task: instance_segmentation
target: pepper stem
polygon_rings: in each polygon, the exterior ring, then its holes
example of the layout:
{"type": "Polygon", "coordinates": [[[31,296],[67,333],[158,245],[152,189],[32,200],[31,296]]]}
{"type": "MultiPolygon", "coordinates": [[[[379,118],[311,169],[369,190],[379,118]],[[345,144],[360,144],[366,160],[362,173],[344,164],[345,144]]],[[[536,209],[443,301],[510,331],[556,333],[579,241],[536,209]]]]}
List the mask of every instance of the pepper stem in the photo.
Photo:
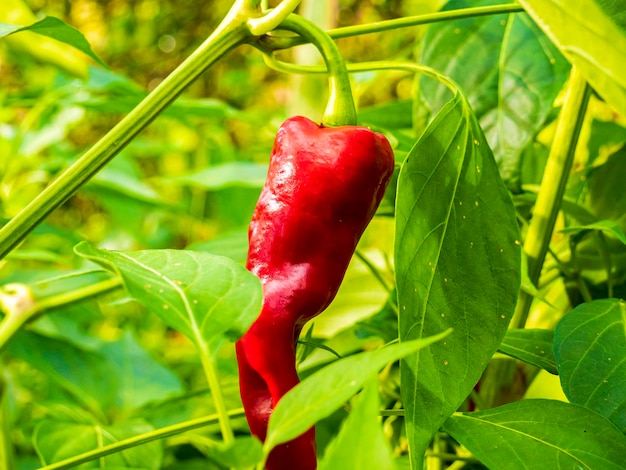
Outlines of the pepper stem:
{"type": "Polygon", "coordinates": [[[325,126],[334,126],[355,125],[357,116],[348,72],[345,62],[333,40],[319,27],[314,23],[300,16],[293,14],[285,19],[277,28],[294,32],[315,46],[320,52],[324,60],[329,76],[329,94],[328,103],[322,121],[325,126]]]}

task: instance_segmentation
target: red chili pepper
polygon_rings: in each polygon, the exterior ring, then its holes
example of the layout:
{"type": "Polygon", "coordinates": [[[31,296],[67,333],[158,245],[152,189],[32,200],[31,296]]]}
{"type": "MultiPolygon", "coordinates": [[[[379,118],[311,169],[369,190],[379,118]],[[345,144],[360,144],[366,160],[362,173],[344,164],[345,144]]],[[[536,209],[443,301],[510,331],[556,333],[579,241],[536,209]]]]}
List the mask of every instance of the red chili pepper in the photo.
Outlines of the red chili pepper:
{"type": "MultiPolygon", "coordinates": [[[[325,309],[335,297],[358,241],[379,205],[394,168],[393,152],[385,137],[366,128],[353,126],[323,127],[303,117],[293,117],[286,121],[278,131],[271,157],[267,179],[254,212],[249,229],[249,245],[247,268],[261,279],[264,293],[263,309],[258,319],[236,345],[240,376],[240,391],[251,433],[264,441],[271,412],[281,397],[299,382],[295,361],[295,344],[304,324],[325,309]]],[[[316,468],[315,434],[313,427],[303,435],[274,449],[270,454],[266,465],[268,470],[308,470],[316,468]]]]}

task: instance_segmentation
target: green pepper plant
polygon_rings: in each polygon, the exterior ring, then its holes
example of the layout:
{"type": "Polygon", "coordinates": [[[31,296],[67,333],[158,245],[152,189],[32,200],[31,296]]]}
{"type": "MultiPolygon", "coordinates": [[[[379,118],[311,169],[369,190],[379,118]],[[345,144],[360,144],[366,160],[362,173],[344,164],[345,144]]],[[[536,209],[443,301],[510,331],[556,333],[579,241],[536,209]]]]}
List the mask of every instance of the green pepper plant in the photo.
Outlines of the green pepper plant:
{"type": "Polygon", "coordinates": [[[547,0],[416,2],[336,2],[235,0],[226,12],[217,1],[196,13],[172,2],[70,2],[8,0],[0,9],[0,333],[0,469],[45,470],[76,468],[147,469],[505,469],[552,468],[621,469],[626,461],[626,193],[624,189],[626,136],[626,31],[621,2],[547,0]]]}

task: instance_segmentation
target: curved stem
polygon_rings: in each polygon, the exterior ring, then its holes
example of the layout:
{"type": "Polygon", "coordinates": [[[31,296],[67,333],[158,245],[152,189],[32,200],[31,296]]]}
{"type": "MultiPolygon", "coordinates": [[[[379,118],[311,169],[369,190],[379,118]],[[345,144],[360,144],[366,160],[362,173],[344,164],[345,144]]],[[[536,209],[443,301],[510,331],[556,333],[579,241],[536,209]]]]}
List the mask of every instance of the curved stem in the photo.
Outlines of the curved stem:
{"type": "Polygon", "coordinates": [[[251,35],[246,25],[248,10],[244,8],[242,1],[237,1],[225,19],[209,38],[176,69],[135,108],[78,160],[67,169],[0,230],[0,260],[14,248],[55,209],[61,205],[115,156],[142,130],[150,123],[192,82],[217,60],[232,49],[250,39],[251,35]]]}
{"type": "Polygon", "coordinates": [[[221,433],[224,443],[229,444],[234,441],[234,436],[223,394],[222,393],[219,378],[213,361],[207,347],[203,344],[200,348],[200,357],[203,368],[211,393],[216,410],[221,433]]]}
{"type": "Polygon", "coordinates": [[[322,121],[324,125],[335,126],[352,125],[356,124],[356,111],[352,94],[349,76],[343,59],[336,45],[324,31],[312,22],[296,15],[290,15],[280,24],[279,28],[294,32],[317,47],[324,59],[329,76],[329,94],[328,103],[322,121]]]}
{"type": "MultiPolygon", "coordinates": [[[[546,254],[551,240],[555,222],[560,209],[563,196],[574,159],[575,150],[591,93],[590,88],[576,67],[572,67],[567,93],[564,104],[560,112],[553,143],[548,158],[538,195],[525,239],[523,248],[528,260],[528,272],[531,282],[536,285],[539,280],[546,254]]],[[[533,298],[530,294],[522,291],[509,328],[523,328],[529,313],[533,298]]]]}
{"type": "MultiPolygon", "coordinates": [[[[210,425],[214,424],[219,421],[218,414],[212,415],[161,428],[147,433],[136,435],[96,449],[72,457],[40,468],[39,470],[60,470],[74,467],[84,463],[98,459],[114,453],[120,452],[124,450],[154,441],[210,425]]],[[[229,418],[244,417],[244,409],[237,409],[228,411],[229,418]]]]}
{"type": "Polygon", "coordinates": [[[4,319],[0,323],[0,353],[8,342],[23,325],[45,312],[51,310],[107,293],[123,286],[121,278],[112,278],[107,280],[93,284],[71,291],[48,297],[36,302],[24,310],[8,312],[4,319]]]}
{"type": "MultiPolygon", "coordinates": [[[[469,8],[447,11],[442,11],[430,14],[420,15],[382,21],[368,24],[344,27],[329,30],[327,33],[332,39],[337,39],[387,31],[403,28],[424,25],[439,22],[484,16],[513,13],[524,12],[523,6],[515,3],[508,4],[469,8]]],[[[303,38],[300,37],[290,38],[273,37],[268,39],[266,44],[269,50],[274,50],[290,48],[304,43],[303,38]]]]}
{"type": "Polygon", "coordinates": [[[252,18],[248,19],[247,24],[251,33],[256,36],[261,36],[275,29],[292,13],[293,13],[302,0],[283,0],[280,4],[266,14],[260,17],[252,18]]]}
{"type": "MultiPolygon", "coordinates": [[[[444,85],[456,94],[459,89],[458,85],[451,79],[432,67],[409,62],[393,61],[375,61],[373,62],[364,62],[356,64],[347,64],[346,66],[348,73],[353,73],[388,70],[396,70],[405,71],[409,73],[420,73],[435,79],[444,85]]],[[[264,59],[267,65],[278,71],[289,73],[298,73],[302,74],[315,73],[326,73],[327,69],[323,66],[308,66],[298,65],[276,60],[270,53],[264,53],[264,59]]]]}

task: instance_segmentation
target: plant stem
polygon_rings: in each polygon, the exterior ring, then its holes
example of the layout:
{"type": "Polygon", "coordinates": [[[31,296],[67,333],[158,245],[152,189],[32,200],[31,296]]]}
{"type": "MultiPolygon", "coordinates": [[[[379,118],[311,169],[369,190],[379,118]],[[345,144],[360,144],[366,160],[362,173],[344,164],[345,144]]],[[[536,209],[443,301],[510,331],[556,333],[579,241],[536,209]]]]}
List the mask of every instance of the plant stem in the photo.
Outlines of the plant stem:
{"type": "MultiPolygon", "coordinates": [[[[591,89],[576,68],[572,67],[566,98],[560,113],[554,138],[542,180],[540,189],[528,228],[523,247],[528,260],[528,272],[531,282],[537,285],[552,236],[554,227],[574,159],[575,150],[591,93],[591,89]]],[[[527,319],[533,299],[532,295],[521,291],[515,312],[510,324],[509,328],[523,328],[527,319]]]]}
{"type": "Polygon", "coordinates": [[[45,298],[38,301],[24,310],[8,312],[4,319],[0,323],[0,353],[8,342],[22,326],[36,317],[47,311],[98,296],[116,289],[122,286],[122,281],[119,277],[106,280],[68,292],[63,293],[45,298]]]}
{"type": "Polygon", "coordinates": [[[199,348],[200,350],[200,357],[205,375],[209,386],[214,403],[222,436],[224,443],[228,444],[234,442],[234,436],[230,420],[221,389],[219,378],[216,370],[214,361],[212,359],[206,344],[202,343],[199,348]]]}
{"type": "Polygon", "coordinates": [[[294,12],[302,0],[282,0],[280,4],[263,16],[248,19],[247,24],[251,33],[256,36],[260,36],[273,30],[279,26],[287,16],[294,12]]]}
{"type": "Polygon", "coordinates": [[[191,83],[216,61],[230,50],[250,39],[251,35],[246,25],[247,13],[241,1],[237,1],[227,16],[213,34],[139,104],[110,131],[79,159],[59,176],[22,210],[0,230],[0,260],[14,248],[54,210],[66,201],[129,143],[142,130],[158,116],[191,83]]]}
{"type": "MultiPolygon", "coordinates": [[[[518,4],[512,3],[508,4],[468,8],[449,11],[443,11],[430,14],[406,17],[396,19],[386,20],[374,23],[332,29],[326,32],[333,39],[337,39],[387,31],[439,22],[484,16],[523,12],[523,7],[518,4]]],[[[300,37],[294,38],[289,38],[271,37],[267,42],[269,49],[274,50],[290,48],[304,43],[304,38],[300,37]]]]}
{"type": "Polygon", "coordinates": [[[4,378],[0,376],[0,468],[5,469],[10,469],[15,467],[14,456],[10,436],[10,428],[6,388],[4,378]]]}
{"type": "Polygon", "coordinates": [[[295,32],[307,41],[313,44],[320,52],[324,60],[329,76],[329,95],[327,107],[322,121],[324,125],[335,126],[352,125],[356,124],[356,111],[352,94],[350,80],[344,60],[336,45],[324,31],[312,22],[302,17],[295,15],[289,15],[278,28],[295,32]]]}
{"type": "MultiPolygon", "coordinates": [[[[214,424],[219,421],[218,414],[212,415],[161,428],[147,433],[136,435],[131,437],[72,457],[40,468],[39,470],[58,470],[70,468],[130,448],[199,428],[214,424]]],[[[228,416],[232,418],[244,416],[244,409],[236,409],[228,412],[228,416]]]]}
{"type": "MultiPolygon", "coordinates": [[[[388,70],[398,70],[413,74],[421,73],[437,80],[449,89],[455,94],[458,92],[459,87],[454,81],[437,70],[425,65],[399,61],[376,61],[372,62],[364,62],[356,64],[347,64],[347,69],[349,73],[353,73],[388,70]]],[[[323,66],[307,65],[298,65],[276,60],[270,53],[264,53],[264,59],[267,65],[278,71],[289,73],[298,73],[302,74],[315,73],[326,73],[327,69],[323,66]]]]}

